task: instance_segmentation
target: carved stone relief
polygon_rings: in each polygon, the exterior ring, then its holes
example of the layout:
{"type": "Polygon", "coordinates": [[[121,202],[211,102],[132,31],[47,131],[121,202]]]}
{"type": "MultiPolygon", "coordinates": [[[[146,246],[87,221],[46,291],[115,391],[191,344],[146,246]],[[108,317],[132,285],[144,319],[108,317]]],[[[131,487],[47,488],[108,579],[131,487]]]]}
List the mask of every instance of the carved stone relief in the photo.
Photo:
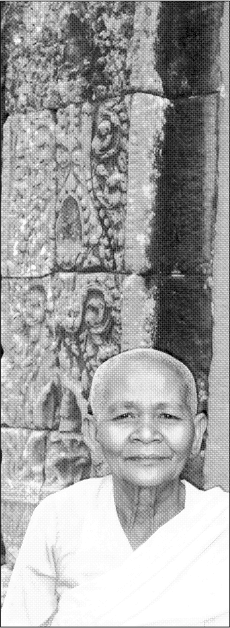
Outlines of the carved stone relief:
{"type": "Polygon", "coordinates": [[[100,254],[104,267],[108,267],[119,272],[123,267],[124,245],[124,224],[126,212],[127,181],[128,167],[128,143],[130,98],[126,96],[126,100],[114,99],[108,100],[99,106],[96,116],[95,127],[95,132],[92,143],[92,194],[100,219],[103,230],[103,236],[100,243],[100,254]]]}
{"type": "Polygon", "coordinates": [[[86,103],[82,106],[71,105],[67,108],[58,111],[56,133],[57,151],[56,155],[57,163],[57,185],[58,193],[56,209],[56,265],[62,269],[85,268],[100,267],[100,260],[98,250],[102,229],[89,192],[91,176],[90,156],[92,128],[92,107],[86,103]]]}
{"type": "Polygon", "coordinates": [[[38,499],[43,482],[43,478],[45,457],[45,432],[40,430],[30,430],[18,428],[17,429],[9,428],[2,428],[2,440],[1,444],[2,452],[2,476],[3,480],[2,491],[4,499],[18,499],[24,501],[28,500],[36,503],[38,499]]]}
{"type": "Polygon", "coordinates": [[[119,277],[104,274],[80,275],[74,273],[68,274],[61,273],[53,278],[53,290],[55,305],[55,333],[60,377],[62,384],[73,392],[82,411],[85,411],[84,399],[88,398],[92,377],[97,366],[109,356],[119,352],[120,346],[121,323],[120,318],[121,282],[119,277]]]}
{"type": "Polygon", "coordinates": [[[6,225],[3,234],[5,241],[3,248],[3,274],[11,276],[39,276],[48,274],[53,268],[54,261],[55,213],[55,127],[51,113],[47,111],[31,112],[26,115],[18,114],[7,120],[4,126],[3,174],[4,182],[2,211],[6,225]]]}
{"type": "MultiPolygon", "coordinates": [[[[42,498],[51,493],[66,487],[80,480],[90,478],[91,466],[91,457],[89,449],[85,443],[81,432],[74,432],[66,431],[62,432],[60,428],[59,431],[51,431],[47,438],[47,443],[45,464],[44,473],[44,482],[41,490],[40,497],[42,498]]],[[[68,417],[72,415],[70,408],[68,417]]]]}
{"type": "Polygon", "coordinates": [[[56,109],[87,99],[93,100],[120,95],[126,91],[129,81],[130,70],[126,65],[127,53],[132,35],[135,2],[131,1],[126,2],[70,1],[53,2],[48,0],[44,3],[36,2],[10,2],[4,8],[4,36],[7,61],[6,74],[6,108],[9,113],[17,111],[26,112],[28,108],[39,109],[49,108],[56,109]]]}
{"type": "Polygon", "coordinates": [[[55,427],[58,419],[58,410],[60,394],[60,387],[56,362],[53,321],[53,306],[50,279],[45,277],[43,280],[15,279],[3,280],[3,309],[2,313],[3,327],[3,340],[5,352],[2,361],[2,421],[4,425],[15,427],[23,427],[41,429],[46,428],[50,429],[55,427]]]}
{"type": "Polygon", "coordinates": [[[55,120],[50,112],[19,114],[7,120],[4,127],[3,176],[3,204],[4,226],[2,234],[2,262],[4,276],[44,276],[56,270],[88,270],[119,271],[123,269],[124,225],[126,210],[129,116],[129,96],[124,99],[112,99],[101,105],[92,105],[88,102],[59,109],[55,120]]]}

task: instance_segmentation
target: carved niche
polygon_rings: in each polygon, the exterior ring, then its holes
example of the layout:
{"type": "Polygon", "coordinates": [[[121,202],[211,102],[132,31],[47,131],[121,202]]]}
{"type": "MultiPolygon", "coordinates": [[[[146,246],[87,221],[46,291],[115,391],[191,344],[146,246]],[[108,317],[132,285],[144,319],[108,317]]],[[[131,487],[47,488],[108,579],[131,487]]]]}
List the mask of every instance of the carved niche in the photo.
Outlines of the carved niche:
{"type": "Polygon", "coordinates": [[[100,267],[100,261],[98,248],[102,231],[101,225],[89,194],[91,174],[90,167],[90,156],[92,125],[92,107],[88,102],[83,105],[70,105],[64,109],[59,110],[57,115],[56,136],[57,188],[58,193],[56,207],[56,263],[59,269],[64,270],[76,268],[80,269],[96,267],[100,267]]]}

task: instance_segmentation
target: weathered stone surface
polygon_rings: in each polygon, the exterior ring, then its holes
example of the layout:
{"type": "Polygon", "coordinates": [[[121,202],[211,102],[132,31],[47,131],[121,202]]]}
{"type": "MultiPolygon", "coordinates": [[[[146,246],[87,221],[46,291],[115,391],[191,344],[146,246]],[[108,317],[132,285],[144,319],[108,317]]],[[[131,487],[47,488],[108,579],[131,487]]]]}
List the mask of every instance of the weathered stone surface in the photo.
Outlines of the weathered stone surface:
{"type": "MultiPolygon", "coordinates": [[[[66,428],[62,432],[60,425],[59,431],[52,431],[47,435],[46,455],[44,473],[44,481],[41,492],[41,499],[51,493],[64,488],[76,482],[90,477],[91,467],[91,457],[89,449],[85,443],[81,432],[76,432],[66,431],[67,426],[62,425],[66,428]]],[[[65,424],[69,421],[65,419],[65,424]]]]}
{"type": "MultiPolygon", "coordinates": [[[[210,281],[197,280],[194,276],[190,277],[175,275],[159,282],[158,287],[158,315],[155,348],[165,351],[182,360],[192,371],[196,381],[198,397],[198,411],[208,413],[208,396],[209,390],[208,379],[212,355],[212,321],[210,281]]],[[[199,488],[204,487],[204,460],[207,435],[205,433],[201,452],[196,458],[189,461],[183,473],[183,477],[199,488]]]]}
{"type": "Polygon", "coordinates": [[[166,120],[164,127],[164,139],[160,161],[158,163],[158,182],[153,211],[152,230],[150,237],[150,245],[146,253],[154,273],[166,275],[176,271],[182,273],[207,275],[211,274],[213,253],[214,230],[217,202],[217,120],[219,95],[211,95],[204,97],[194,97],[174,100],[172,107],[168,107],[165,114],[166,120]]]}
{"type": "Polygon", "coordinates": [[[128,53],[127,64],[131,71],[130,78],[130,88],[135,92],[149,92],[163,96],[163,87],[161,78],[156,69],[156,59],[154,45],[157,40],[157,31],[161,2],[156,1],[154,2],[149,1],[141,2],[135,2],[135,12],[134,19],[133,36],[128,53]]]}
{"type": "Polygon", "coordinates": [[[219,96],[194,97],[172,101],[150,94],[138,93],[132,97],[130,112],[127,207],[125,223],[125,269],[130,272],[143,273],[152,271],[156,274],[167,275],[174,271],[210,275],[212,267],[214,231],[217,199],[217,123],[219,96]]]}
{"type": "Polygon", "coordinates": [[[223,87],[220,98],[219,117],[218,194],[218,204],[216,224],[215,249],[213,268],[213,285],[212,294],[213,302],[212,306],[214,322],[213,331],[213,355],[209,379],[209,423],[204,472],[205,480],[205,487],[220,486],[225,490],[229,491],[229,341],[229,234],[229,3],[225,3],[223,25],[221,36],[221,62],[223,81],[223,87]]]}
{"type": "Polygon", "coordinates": [[[55,341],[53,318],[53,304],[50,278],[36,279],[4,279],[2,285],[2,342],[4,350],[2,361],[2,421],[3,425],[14,427],[23,427],[41,429],[45,428],[52,429],[58,419],[57,412],[59,401],[59,384],[57,376],[55,341]]]}
{"type": "Polygon", "coordinates": [[[85,274],[69,273],[61,273],[53,278],[52,284],[55,306],[54,322],[58,355],[58,362],[61,385],[73,391],[80,409],[82,402],[84,412],[84,399],[88,399],[92,376],[98,365],[106,359],[120,351],[121,333],[121,316],[120,312],[123,276],[100,273],[85,274]]]}
{"type": "Polygon", "coordinates": [[[127,89],[129,72],[126,66],[126,58],[133,27],[134,2],[69,2],[63,1],[55,2],[49,1],[44,3],[36,2],[16,2],[6,3],[4,36],[7,59],[6,84],[6,107],[8,112],[25,111],[29,108],[37,109],[46,108],[56,109],[86,98],[92,100],[119,95],[127,89]]]}
{"type": "Polygon", "coordinates": [[[125,271],[143,274],[151,268],[151,262],[148,253],[154,231],[155,207],[161,169],[160,159],[165,136],[166,112],[167,108],[171,106],[169,100],[149,94],[137,94],[132,97],[130,110],[129,156],[128,161],[128,176],[127,209],[125,224],[125,271]]]}
{"type": "Polygon", "coordinates": [[[157,325],[157,301],[158,297],[156,285],[149,286],[144,278],[137,275],[133,274],[128,276],[124,279],[123,286],[121,318],[122,325],[121,348],[122,351],[139,347],[150,347],[154,345],[157,325]]]}
{"type": "Polygon", "coordinates": [[[130,86],[135,91],[147,91],[168,97],[187,96],[198,94],[208,94],[219,89],[221,85],[220,52],[220,29],[223,10],[223,2],[208,2],[204,1],[194,2],[143,2],[135,2],[134,33],[128,56],[128,67],[131,66],[130,86]]]}
{"type": "Polygon", "coordinates": [[[2,274],[6,276],[24,276],[45,275],[51,271],[54,264],[55,228],[55,127],[51,113],[47,111],[16,115],[8,119],[4,126],[3,157],[3,176],[2,211],[3,220],[2,243],[2,274]]]}
{"type": "Polygon", "coordinates": [[[115,98],[98,105],[83,104],[71,105],[59,110],[55,120],[50,112],[18,114],[9,118],[5,124],[4,133],[3,176],[4,181],[2,210],[3,218],[2,245],[2,267],[4,276],[43,276],[54,270],[110,270],[121,271],[123,267],[124,224],[126,207],[129,115],[129,96],[125,99],[115,98]]]}
{"type": "Polygon", "coordinates": [[[4,499],[12,500],[26,501],[36,503],[38,499],[43,482],[46,442],[46,432],[39,430],[15,429],[2,427],[2,439],[1,443],[2,455],[2,495],[4,499]]]}
{"type": "Polygon", "coordinates": [[[62,416],[68,416],[69,409],[74,408],[74,417],[71,429],[78,429],[78,422],[84,414],[92,377],[97,365],[120,350],[121,322],[120,310],[121,304],[122,277],[102,274],[79,275],[74,273],[62,273],[51,278],[35,279],[13,279],[3,280],[2,299],[2,339],[4,350],[2,361],[2,423],[6,426],[36,429],[58,429],[62,416]]]}
{"type": "Polygon", "coordinates": [[[159,349],[170,353],[185,363],[192,371],[196,380],[199,399],[199,404],[200,410],[207,411],[208,388],[208,377],[212,354],[212,345],[211,341],[212,335],[211,292],[209,285],[209,281],[205,282],[198,280],[194,277],[178,276],[175,275],[159,282],[158,289],[159,298],[158,303],[158,317],[155,347],[159,349]]]}
{"type": "Polygon", "coordinates": [[[105,101],[96,109],[95,124],[95,130],[92,143],[91,163],[92,173],[92,179],[89,183],[94,204],[97,210],[103,232],[100,240],[99,253],[102,268],[114,270],[120,272],[124,268],[124,225],[126,212],[127,196],[128,163],[129,147],[128,140],[129,132],[130,98],[126,96],[123,100],[118,98],[105,101]]]}
{"type": "Polygon", "coordinates": [[[100,266],[100,259],[98,253],[98,246],[102,234],[102,230],[99,219],[90,195],[91,187],[91,168],[90,159],[92,135],[92,108],[88,103],[84,105],[71,105],[58,111],[57,116],[56,135],[57,149],[56,153],[57,169],[57,195],[55,231],[56,237],[56,266],[64,270],[76,267],[83,267],[100,266]]]}
{"type": "Polygon", "coordinates": [[[72,2],[17,2],[6,3],[3,20],[4,51],[7,59],[6,78],[6,107],[8,112],[25,111],[29,108],[37,109],[46,108],[56,109],[86,98],[92,100],[123,94],[126,90],[145,91],[173,97],[180,95],[205,94],[218,90],[221,84],[219,45],[219,34],[223,8],[223,2],[131,2],[72,2]]]}

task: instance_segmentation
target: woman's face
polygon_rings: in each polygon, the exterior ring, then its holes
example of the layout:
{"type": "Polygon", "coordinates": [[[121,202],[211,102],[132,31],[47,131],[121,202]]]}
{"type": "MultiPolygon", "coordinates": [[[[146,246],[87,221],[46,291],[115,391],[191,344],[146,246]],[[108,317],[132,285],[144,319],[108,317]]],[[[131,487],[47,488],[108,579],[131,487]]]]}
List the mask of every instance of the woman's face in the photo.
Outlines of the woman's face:
{"type": "Polygon", "coordinates": [[[97,432],[96,437],[109,464],[112,474],[136,485],[149,487],[167,483],[174,479],[179,477],[191,453],[196,430],[193,414],[187,398],[187,389],[181,376],[172,366],[164,363],[142,362],[131,361],[123,366],[108,379],[104,403],[96,417],[97,432]]]}
{"type": "Polygon", "coordinates": [[[34,289],[27,296],[25,305],[23,313],[24,315],[24,319],[28,326],[33,326],[42,323],[45,317],[45,295],[42,291],[34,289]]]}

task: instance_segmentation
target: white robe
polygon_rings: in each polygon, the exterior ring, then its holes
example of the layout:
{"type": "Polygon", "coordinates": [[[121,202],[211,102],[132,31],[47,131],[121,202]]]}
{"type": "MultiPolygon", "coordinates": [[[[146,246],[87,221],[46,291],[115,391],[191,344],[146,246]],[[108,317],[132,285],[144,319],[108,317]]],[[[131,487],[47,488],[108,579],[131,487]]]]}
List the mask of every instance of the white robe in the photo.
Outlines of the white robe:
{"type": "Polygon", "coordinates": [[[82,481],[43,500],[34,512],[27,530],[11,579],[2,613],[2,626],[37,626],[41,625],[70,626],[228,626],[228,494],[217,488],[204,492],[185,482],[186,497],[184,510],[157,530],[152,536],[134,552],[131,547],[119,522],[114,502],[111,475],[103,478],[82,481]]]}

